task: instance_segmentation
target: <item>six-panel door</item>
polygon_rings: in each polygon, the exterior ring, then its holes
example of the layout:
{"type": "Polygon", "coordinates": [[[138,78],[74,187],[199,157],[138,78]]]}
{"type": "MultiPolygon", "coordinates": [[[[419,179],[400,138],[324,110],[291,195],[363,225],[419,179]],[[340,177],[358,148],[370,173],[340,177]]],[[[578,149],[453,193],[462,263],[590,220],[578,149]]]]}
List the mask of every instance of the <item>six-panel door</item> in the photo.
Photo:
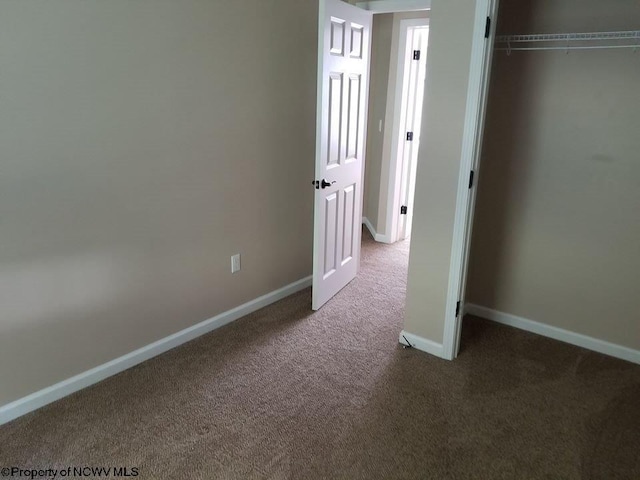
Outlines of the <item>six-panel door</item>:
{"type": "Polygon", "coordinates": [[[321,57],[318,86],[318,111],[316,181],[324,180],[330,185],[315,191],[313,309],[319,308],[356,276],[359,264],[361,233],[361,216],[364,146],[366,122],[366,110],[371,21],[371,14],[338,0],[325,0],[320,12],[321,32],[319,50],[321,57]]]}

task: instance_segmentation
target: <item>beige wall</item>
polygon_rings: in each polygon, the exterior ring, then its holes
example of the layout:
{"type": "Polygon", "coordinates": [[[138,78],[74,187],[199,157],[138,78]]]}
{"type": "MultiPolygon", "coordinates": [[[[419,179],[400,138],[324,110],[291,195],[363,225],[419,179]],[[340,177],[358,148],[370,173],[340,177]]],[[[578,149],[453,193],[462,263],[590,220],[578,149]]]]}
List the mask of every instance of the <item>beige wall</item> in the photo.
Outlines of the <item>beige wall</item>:
{"type": "Polygon", "coordinates": [[[387,92],[389,73],[389,64],[391,53],[393,22],[393,14],[378,14],[373,16],[372,44],[370,70],[368,113],[364,200],[363,205],[363,216],[368,218],[376,231],[378,228],[378,206],[379,202],[385,115],[387,102],[387,92]],[[383,123],[383,132],[379,131],[379,121],[383,123]]]}
{"type": "MultiPolygon", "coordinates": [[[[638,92],[640,61],[631,50],[577,52],[513,52],[511,56],[495,55],[476,211],[467,299],[473,303],[640,350],[640,317],[637,304],[640,293],[640,187],[640,96],[638,92]]],[[[640,3],[634,0],[579,0],[510,2],[503,0],[498,29],[504,33],[522,33],[623,30],[639,28],[640,3]]]]}
{"type": "Polygon", "coordinates": [[[419,154],[407,292],[405,328],[408,332],[440,344],[443,338],[446,301],[457,190],[471,53],[472,35],[475,10],[475,2],[460,0],[433,0],[431,13],[428,64],[420,150],[419,154]]]}
{"type": "Polygon", "coordinates": [[[0,405],[72,376],[311,274],[313,191],[309,185],[314,165],[317,2],[245,0],[241,2],[188,0],[3,0],[0,4],[0,279],[0,405]],[[242,272],[230,274],[230,255],[242,253],[242,272]]]}

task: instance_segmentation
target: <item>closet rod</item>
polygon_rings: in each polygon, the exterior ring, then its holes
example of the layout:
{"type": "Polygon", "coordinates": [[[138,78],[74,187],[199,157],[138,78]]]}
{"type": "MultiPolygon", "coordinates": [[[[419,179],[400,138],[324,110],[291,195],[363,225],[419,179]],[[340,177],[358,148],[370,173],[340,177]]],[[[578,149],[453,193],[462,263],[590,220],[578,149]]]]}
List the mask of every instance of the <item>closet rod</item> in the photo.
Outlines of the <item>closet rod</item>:
{"type": "Polygon", "coordinates": [[[612,49],[629,48],[640,49],[640,45],[596,45],[592,46],[573,46],[541,47],[499,47],[494,50],[501,51],[522,51],[545,50],[579,50],[602,49],[612,49]]]}
{"type": "Polygon", "coordinates": [[[496,36],[496,43],[518,43],[564,41],[591,41],[614,40],[640,39],[640,29],[633,31],[601,32],[575,33],[543,34],[508,35],[496,36]]]}
{"type": "Polygon", "coordinates": [[[497,50],[504,51],[533,50],[566,50],[607,49],[627,48],[640,49],[640,30],[634,31],[600,32],[570,33],[544,34],[504,35],[496,37],[497,50]],[[544,42],[551,45],[531,46],[521,46],[518,44],[527,43],[535,43],[537,42],[544,42]],[[585,44],[571,45],[571,42],[601,42],[593,44],[585,44]],[[561,46],[557,44],[561,42],[565,43],[561,46]],[[603,44],[603,42],[610,42],[603,44]]]}

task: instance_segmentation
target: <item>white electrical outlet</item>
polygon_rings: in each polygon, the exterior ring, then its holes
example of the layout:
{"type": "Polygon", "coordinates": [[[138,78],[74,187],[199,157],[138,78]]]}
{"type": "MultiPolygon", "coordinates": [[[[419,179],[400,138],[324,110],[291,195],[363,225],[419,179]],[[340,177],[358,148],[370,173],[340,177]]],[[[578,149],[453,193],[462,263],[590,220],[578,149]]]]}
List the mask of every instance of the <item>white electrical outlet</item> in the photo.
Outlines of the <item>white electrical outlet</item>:
{"type": "Polygon", "coordinates": [[[235,273],[241,270],[241,263],[240,254],[236,254],[231,257],[231,273],[235,273]]]}

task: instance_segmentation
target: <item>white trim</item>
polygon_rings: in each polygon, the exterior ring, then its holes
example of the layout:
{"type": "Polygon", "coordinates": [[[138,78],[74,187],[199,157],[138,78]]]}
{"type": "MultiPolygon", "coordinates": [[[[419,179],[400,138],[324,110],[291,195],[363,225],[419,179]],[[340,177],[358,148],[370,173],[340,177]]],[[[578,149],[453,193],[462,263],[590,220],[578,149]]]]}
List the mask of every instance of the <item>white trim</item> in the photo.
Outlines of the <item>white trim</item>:
{"type": "Polygon", "coordinates": [[[127,354],[12,402],[0,407],[0,425],[19,417],[116,374],[225,325],[310,286],[313,278],[309,276],[232,309],[145,346],[127,354]]]}
{"type": "Polygon", "coordinates": [[[431,8],[431,0],[377,0],[373,1],[366,1],[356,2],[357,7],[370,11],[375,14],[384,13],[391,13],[415,11],[427,10],[431,8]]]}
{"type": "Polygon", "coordinates": [[[407,41],[409,29],[413,27],[429,27],[430,19],[426,18],[404,19],[400,20],[398,30],[398,42],[396,76],[393,110],[393,118],[391,134],[391,150],[389,156],[389,177],[386,202],[387,203],[385,231],[389,232],[390,239],[394,242],[400,240],[399,214],[401,203],[403,157],[399,157],[401,145],[404,141],[404,123],[406,119],[405,104],[403,97],[407,67],[407,41]]]}
{"type": "Polygon", "coordinates": [[[443,359],[443,345],[437,343],[419,336],[409,333],[404,330],[402,330],[399,336],[399,343],[403,345],[408,345],[406,341],[409,341],[412,347],[443,359]]]}
{"type": "Polygon", "coordinates": [[[469,189],[469,174],[472,169],[477,169],[481,152],[481,142],[484,124],[484,114],[488,89],[491,57],[495,35],[498,0],[478,0],[476,6],[465,116],[455,214],[444,325],[443,345],[445,358],[452,360],[457,356],[457,349],[460,332],[460,317],[456,316],[456,303],[464,300],[464,284],[466,277],[469,241],[474,208],[475,188],[469,189]],[[490,37],[485,39],[486,17],[492,18],[492,27],[490,37]]]}
{"type": "Polygon", "coordinates": [[[378,236],[378,234],[371,223],[370,222],[368,218],[363,216],[362,218],[362,222],[366,227],[367,228],[374,239],[378,236]]]}
{"type": "MultiPolygon", "coordinates": [[[[403,115],[403,97],[406,63],[407,38],[409,28],[414,27],[429,26],[430,19],[427,17],[411,19],[403,19],[399,21],[397,31],[394,27],[394,41],[397,37],[397,51],[392,52],[391,62],[396,61],[395,80],[395,90],[392,97],[387,93],[387,102],[386,106],[387,112],[393,112],[393,117],[389,123],[388,115],[385,122],[385,137],[389,139],[387,145],[383,145],[383,159],[388,152],[389,167],[386,193],[381,189],[379,209],[383,203],[386,207],[385,230],[388,234],[388,243],[393,243],[399,240],[399,213],[401,202],[400,196],[401,190],[401,179],[402,159],[398,157],[402,134],[401,134],[403,115]],[[391,125],[391,130],[387,134],[388,125],[391,125]],[[394,98],[391,104],[389,98],[394,98]],[[394,52],[397,58],[393,58],[394,52]]],[[[390,76],[388,84],[391,85],[393,69],[389,68],[390,76]]]]}
{"type": "MultiPolygon", "coordinates": [[[[402,97],[405,74],[407,40],[408,30],[411,24],[422,19],[404,19],[399,22],[397,32],[393,32],[397,37],[397,51],[392,53],[392,59],[395,52],[396,57],[395,84],[392,109],[393,117],[390,136],[391,144],[388,159],[389,165],[386,195],[386,210],[385,229],[389,234],[390,239],[394,241],[398,240],[397,230],[398,218],[398,211],[400,207],[399,191],[400,179],[398,163],[398,151],[400,143],[400,129],[403,106],[402,97]]],[[[390,109],[387,101],[387,111],[390,109]]]]}
{"type": "MultiPolygon", "coordinates": [[[[314,178],[321,179],[322,175],[319,158],[322,158],[322,132],[323,118],[327,111],[323,106],[324,54],[325,21],[327,6],[327,0],[318,0],[318,24],[317,65],[316,90],[316,126],[314,168],[315,173],[314,178]]],[[[324,250],[323,239],[321,235],[319,226],[318,195],[314,193],[313,228],[313,248],[312,252],[313,276],[322,268],[320,256],[315,253],[324,250]]],[[[314,284],[312,292],[312,306],[314,303],[313,295],[314,297],[318,290],[314,284]]]]}
{"type": "Polygon", "coordinates": [[[538,322],[514,315],[498,311],[485,307],[474,304],[466,304],[465,311],[470,314],[540,335],[564,342],[638,364],[640,364],[640,351],[602,340],[574,332],[538,322]]]}
{"type": "Polygon", "coordinates": [[[370,222],[367,217],[362,217],[362,222],[367,228],[373,237],[375,241],[383,243],[391,243],[386,235],[381,234],[376,231],[373,226],[370,222]]]}

